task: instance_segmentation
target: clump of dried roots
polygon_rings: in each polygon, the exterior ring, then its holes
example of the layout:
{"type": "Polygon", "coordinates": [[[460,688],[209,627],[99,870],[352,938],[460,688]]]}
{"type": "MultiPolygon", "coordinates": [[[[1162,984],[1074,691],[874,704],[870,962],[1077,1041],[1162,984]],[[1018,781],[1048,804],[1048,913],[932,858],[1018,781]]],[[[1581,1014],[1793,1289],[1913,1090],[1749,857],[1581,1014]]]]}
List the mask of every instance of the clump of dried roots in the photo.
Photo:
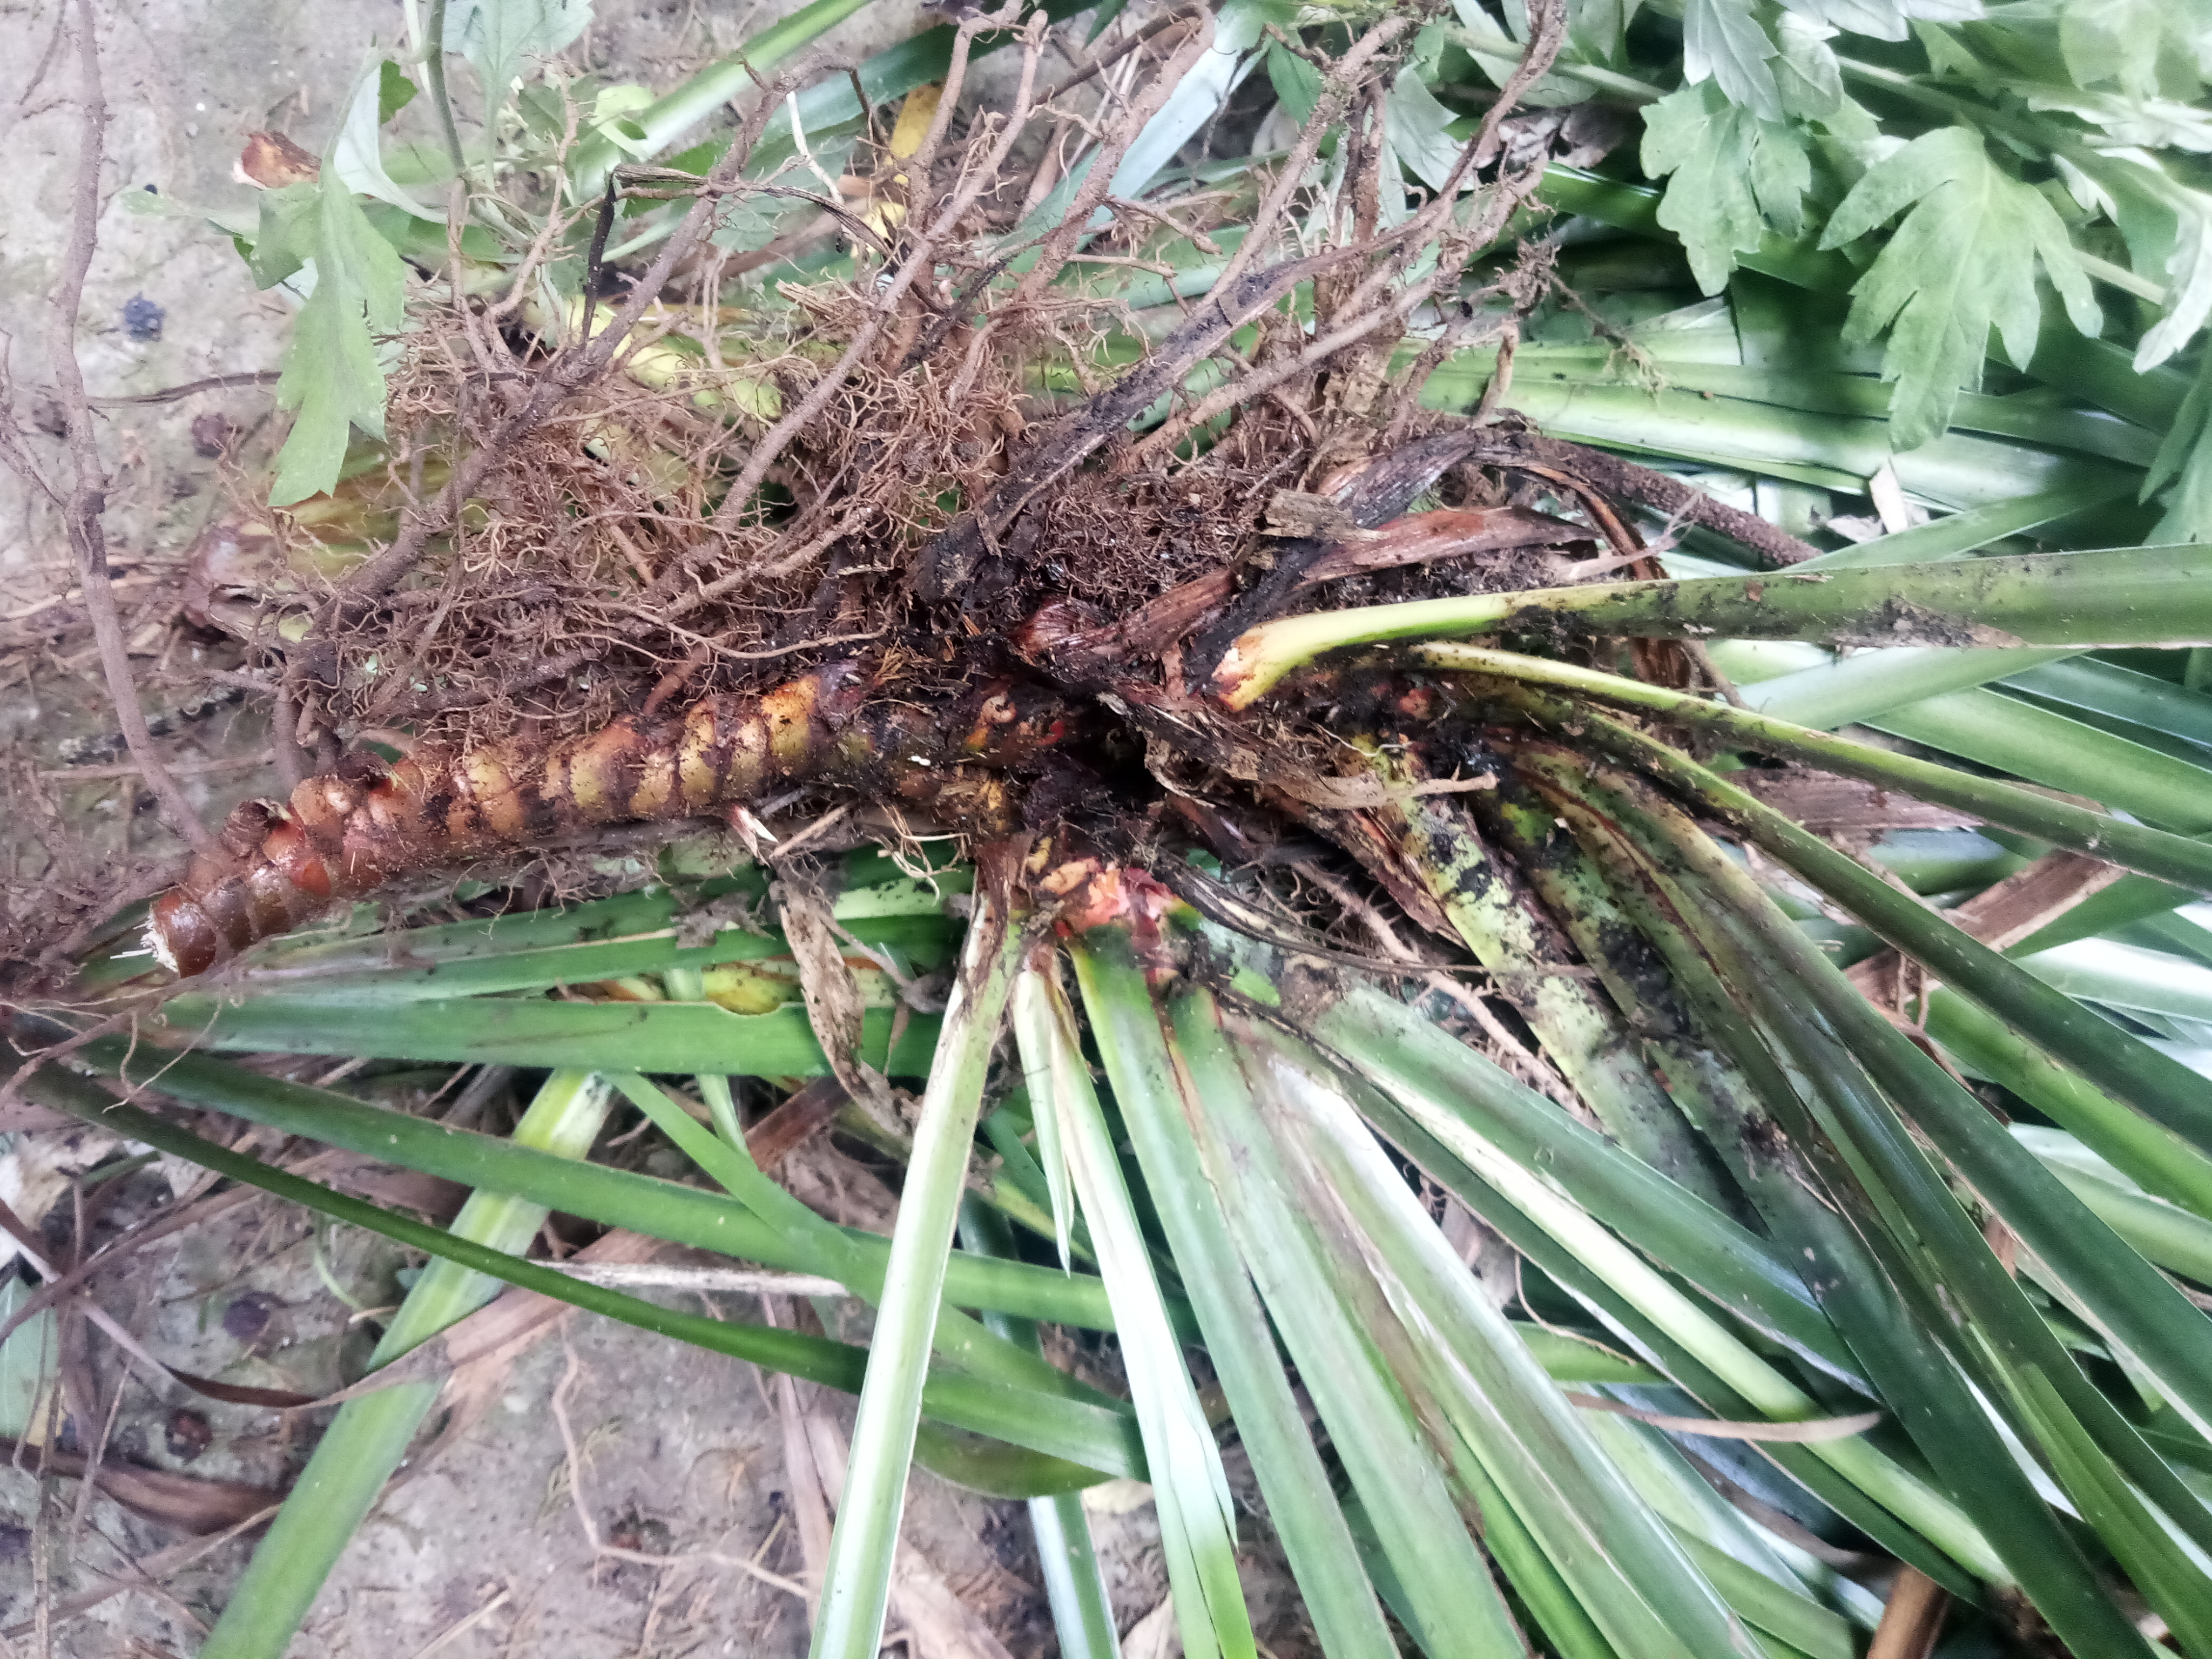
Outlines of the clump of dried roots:
{"type": "MultiPolygon", "coordinates": [[[[248,803],[156,915],[162,957],[188,972],[392,876],[576,828],[860,788],[927,807],[951,798],[914,780],[949,763],[998,767],[994,805],[947,807],[969,825],[1036,823],[1081,806],[1090,833],[1126,842],[1188,811],[1192,779],[1251,782],[1312,811],[1330,806],[1334,739],[1292,707],[1235,721],[1190,694],[1238,631],[1287,610],[1556,580],[1595,545],[1609,571],[1643,556],[1620,517],[1512,428],[1423,413],[1422,382],[1480,317],[1501,330],[1546,287],[1544,253],[1503,252],[1502,232],[1542,172],[1543,148],[1499,143],[1501,123],[1556,48],[1563,22],[1542,7],[1528,58],[1441,190],[1409,192],[1381,143],[1380,98],[1410,33],[1386,21],[1332,65],[1320,102],[1282,169],[1250,187],[1140,209],[1104,199],[1115,163],[1211,36],[1204,16],[1182,18],[1147,41],[1154,70],[1102,123],[1093,167],[1059,219],[1018,223],[1023,181],[1007,164],[1024,129],[1065,112],[1036,88],[1045,21],[1007,13],[963,22],[947,94],[918,146],[856,150],[866,216],[823,198],[855,256],[853,276],[732,294],[709,241],[763,127],[756,113],[692,198],[653,267],[614,296],[551,312],[522,283],[504,301],[449,297],[419,307],[392,389],[386,438],[333,494],[281,514],[240,507],[204,537],[188,603],[235,634],[274,694],[280,762],[305,744],[316,762],[286,805],[248,803]],[[1124,273],[1235,221],[1246,232],[1202,297],[1131,312],[1124,273]],[[1023,63],[1012,108],[952,126],[968,49],[984,29],[1019,27],[1023,63]],[[959,735],[993,700],[1025,710],[1041,696],[1120,711],[1120,720],[1060,720],[1053,739],[996,750],[959,735]],[[1373,537],[1425,495],[1455,520],[1405,524],[1389,549],[1373,537]],[[773,708],[811,687],[806,716],[779,739],[773,708]],[[1330,128],[1348,134],[1342,169],[1312,166],[1330,128]],[[1392,368],[1425,317],[1430,346],[1392,368]]],[[[768,109],[805,70],[763,88],[768,109]]]]}

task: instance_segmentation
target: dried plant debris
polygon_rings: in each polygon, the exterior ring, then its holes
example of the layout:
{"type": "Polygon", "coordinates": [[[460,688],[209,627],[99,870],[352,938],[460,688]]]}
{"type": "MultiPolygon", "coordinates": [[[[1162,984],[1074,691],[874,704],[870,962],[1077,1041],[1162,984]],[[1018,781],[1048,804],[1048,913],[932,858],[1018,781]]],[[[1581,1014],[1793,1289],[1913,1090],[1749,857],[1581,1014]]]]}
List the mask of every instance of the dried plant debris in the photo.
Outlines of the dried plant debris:
{"type": "MultiPolygon", "coordinates": [[[[1551,253],[1539,244],[1501,264],[1489,251],[1573,123],[1524,124],[1495,142],[1513,98],[1500,99],[1449,170],[1386,223],[1373,210],[1386,150],[1360,140],[1335,172],[1310,167],[1325,127],[1380,132],[1376,101],[1410,37],[1385,22],[1338,62],[1285,167],[1156,207],[1114,203],[1089,240],[1072,235],[1090,188],[1051,225],[1017,210],[1028,175],[1009,158],[1066,108],[1037,97],[1044,21],[1024,28],[1011,109],[962,111],[921,97],[854,143],[835,199],[790,167],[750,183],[744,164],[767,129],[749,118],[708,179],[660,168],[617,173],[616,187],[681,218],[648,271],[586,266],[586,296],[545,280],[591,222],[552,212],[517,264],[487,284],[457,243],[434,282],[413,288],[379,439],[355,439],[329,489],[270,507],[266,471],[241,466],[184,567],[183,613],[236,665],[177,715],[241,694],[272,711],[276,763],[301,779],[286,801],[245,801],[156,907],[149,939],[160,962],[186,975],[393,880],[629,822],[692,820],[844,799],[924,827],[991,833],[1072,819],[1114,842],[1150,837],[1167,778],[1265,778],[1307,804],[1338,803],[1325,726],[1291,702],[1249,722],[1176,708],[1242,629],[1298,610],[1548,585],[1647,564],[1622,516],[1635,500],[1739,532],[1727,510],[1639,468],[1417,406],[1436,353],[1393,372],[1391,354],[1413,313],[1441,292],[1515,313],[1548,289],[1551,253]],[[810,191],[854,263],[850,277],[734,285],[712,240],[738,216],[810,191]],[[1208,297],[1133,310],[1127,268],[1244,229],[1208,297]]],[[[1101,136],[1107,153],[1130,143],[1200,35],[1176,25],[1143,46],[1141,76],[1101,136]]],[[[258,134],[249,153],[301,191],[321,188],[289,144],[258,134]]],[[[75,914],[13,919],[10,954],[37,961],[75,914]]]]}
{"type": "MultiPolygon", "coordinates": [[[[596,273],[591,300],[541,279],[563,257],[558,215],[499,283],[417,285],[376,441],[356,438],[327,489],[268,507],[268,459],[232,467],[229,493],[184,565],[183,612],[235,667],[177,706],[158,733],[241,694],[274,712],[276,759],[307,777],[286,803],[244,802],[157,909],[154,951],[186,972],[399,877],[605,826],[817,799],[862,799],[953,830],[1047,822],[1077,802],[1092,821],[1140,823],[1160,768],[1092,700],[1121,680],[1182,696],[1182,651],[1192,636],[1299,607],[1558,580],[1605,539],[1547,473],[1483,469],[1450,419],[1420,413],[1384,368],[1404,318],[1443,285],[1514,286],[1470,273],[1549,155],[1541,132],[1491,144],[1502,100],[1448,179],[1382,227],[1365,204],[1383,155],[1368,145],[1340,180],[1302,172],[1329,121],[1379,122],[1363,91],[1394,74],[1403,31],[1377,27],[1338,66],[1287,169],[1141,210],[1117,203],[1093,240],[1019,221],[1015,149],[1072,107],[1037,98],[1044,19],[1026,26],[1012,108],[959,112],[915,96],[915,113],[858,138],[823,213],[857,260],[850,279],[729,284],[716,227],[794,195],[787,167],[762,196],[743,173],[764,123],[749,118],[711,178],[638,169],[617,186],[679,213],[680,261],[596,273]],[[1232,225],[1249,228],[1208,301],[1133,313],[1125,269],[1232,225]],[[1051,617],[1091,630],[1083,650],[1046,649],[1051,617]],[[1290,536],[1285,503],[1332,504],[1328,514],[1290,536]],[[1380,530],[1422,496],[1447,511],[1380,530]],[[1194,373],[1226,388],[1188,405],[1194,373]],[[1312,328],[1293,308],[1312,283],[1312,328]]],[[[1135,93],[1111,111],[1103,149],[1131,143],[1199,36],[1176,23],[1142,46],[1135,93]]],[[[249,153],[294,191],[321,189],[295,145],[258,134],[249,153]]],[[[34,960],[78,914],[11,917],[11,954],[34,960]]],[[[118,752],[123,738],[95,733],[64,759],[118,752]]]]}

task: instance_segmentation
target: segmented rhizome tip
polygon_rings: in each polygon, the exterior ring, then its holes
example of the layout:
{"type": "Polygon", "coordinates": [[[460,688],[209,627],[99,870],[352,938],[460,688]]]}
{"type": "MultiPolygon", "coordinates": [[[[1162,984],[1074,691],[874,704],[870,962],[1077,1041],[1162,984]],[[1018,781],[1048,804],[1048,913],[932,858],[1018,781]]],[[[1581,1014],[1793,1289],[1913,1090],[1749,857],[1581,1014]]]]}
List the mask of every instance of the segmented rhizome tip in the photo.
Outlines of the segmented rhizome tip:
{"type": "Polygon", "coordinates": [[[236,808],[221,832],[221,853],[196,854],[183,882],[153,902],[144,941],[161,965],[185,977],[207,970],[257,942],[298,927],[336,902],[365,896],[404,872],[452,866],[489,852],[536,844],[596,824],[693,817],[754,800],[777,787],[800,781],[858,788],[984,833],[1001,833],[1019,820],[1013,769],[1064,741],[1071,721],[1067,706],[1050,690],[1000,682],[966,695],[951,711],[876,696],[860,665],[830,665],[756,696],[716,695],[661,721],[619,720],[592,732],[545,745],[519,741],[457,750],[427,746],[391,765],[367,763],[303,781],[286,802],[249,801],[236,808]]]}

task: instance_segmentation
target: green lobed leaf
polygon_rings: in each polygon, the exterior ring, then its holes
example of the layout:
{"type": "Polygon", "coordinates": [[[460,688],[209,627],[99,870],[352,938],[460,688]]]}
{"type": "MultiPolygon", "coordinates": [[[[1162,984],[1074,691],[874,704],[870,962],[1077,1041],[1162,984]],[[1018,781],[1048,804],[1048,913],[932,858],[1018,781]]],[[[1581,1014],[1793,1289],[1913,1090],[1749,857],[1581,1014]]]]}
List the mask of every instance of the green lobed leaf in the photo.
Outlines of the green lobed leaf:
{"type": "MultiPolygon", "coordinates": [[[[364,71],[356,80],[347,102],[346,112],[325,162],[325,177],[333,174],[347,190],[392,205],[416,217],[436,223],[442,232],[444,214],[422,206],[392,179],[384,166],[381,150],[384,106],[388,85],[381,71],[364,71]]],[[[389,71],[393,66],[386,60],[381,70],[389,71]]]]}
{"type": "MultiPolygon", "coordinates": [[[[2087,337],[2055,313],[2047,317],[2028,373],[2046,386],[2156,430],[2165,430],[2187,393],[2188,379],[2167,365],[2146,374],[2133,367],[2130,354],[2115,344],[2087,337]]],[[[1547,168],[1538,195],[1549,205],[1647,237],[1664,234],[1656,219],[1662,192],[1555,164],[1547,168]]],[[[1844,293],[1856,279],[1856,269],[1843,255],[1801,244],[1776,244],[1743,257],[1744,265],[1798,288],[1820,292],[1844,293]]]]}
{"type": "Polygon", "coordinates": [[[1785,114],[1771,61],[1778,55],[1778,47],[1755,17],[1750,0],[1685,0],[1682,10],[1685,76],[1693,84],[1711,79],[1728,100],[1766,121],[1780,122],[1785,114]]]}
{"type": "Polygon", "coordinates": [[[2045,197],[1998,169],[1978,134],[1961,126],[1926,133],[1872,167],[1837,207],[1820,242],[1824,250],[1844,246],[1904,211],[1905,218],[1853,290],[1854,301],[1842,336],[1846,344],[1865,344],[1889,331],[1883,377],[1898,384],[1892,406],[1893,438],[1901,450],[1916,447],[1946,430],[1958,390],[1977,386],[1992,328],[2014,365],[2024,366],[2034,356],[2042,324],[2035,275],[2038,263],[2064,299],[2070,320],[2083,334],[2099,334],[2103,324],[2066,228],[2045,197]]]}
{"type": "Polygon", "coordinates": [[[2212,311],[2212,195],[2193,186],[2156,157],[2136,147],[2110,153],[2084,147],[2070,147],[2054,160],[2078,201],[2108,216],[2124,237],[2134,272],[2164,289],[2161,313],[2143,333],[2132,358],[2139,374],[2160,366],[2194,339],[2212,311]]]}
{"type": "Polygon", "coordinates": [[[445,39],[447,51],[463,52],[475,68],[493,114],[503,105],[513,82],[537,61],[559,52],[577,38],[592,20],[592,0],[456,0],[447,16],[445,39]]]}
{"type": "Polygon", "coordinates": [[[1431,94],[1411,65],[1400,71],[1383,105],[1385,128],[1395,155],[1431,190],[1442,190],[1457,164],[1464,147],[1449,131],[1455,116],[1431,94]]]}
{"type": "Polygon", "coordinates": [[[315,257],[320,191],[319,183],[308,182],[285,185],[260,192],[258,203],[258,224],[246,258],[257,286],[265,289],[286,281],[315,257]]]}
{"type": "Polygon", "coordinates": [[[2190,23],[2201,32],[2206,21],[2202,4],[2160,0],[2064,0],[2058,15],[2058,40],[2067,70],[2077,86],[2087,88],[2105,82],[2115,82],[2124,93],[2142,97],[2160,90],[2161,60],[2169,45],[2170,31],[2186,39],[2190,23]]]}
{"type": "Polygon", "coordinates": [[[1776,36],[1780,49],[1775,72],[1782,101],[1790,115],[1814,120],[1827,120],[1842,112],[1844,102],[1840,67],[1834,52],[1826,42],[1831,31],[1787,10],[1778,19],[1776,36]]]}
{"type": "Polygon", "coordinates": [[[1721,291],[1739,253],[1758,249],[1770,234],[1795,238],[1803,228],[1802,198],[1812,179],[1805,134],[1792,124],[1769,120],[1730,102],[1716,82],[1707,80],[1686,88],[1645,108],[1641,164],[1654,177],[1670,177],[1657,222],[1680,236],[1699,286],[1708,295],[1721,291]]]}
{"type": "Polygon", "coordinates": [[[1906,38],[1908,7],[1893,0],[1788,0],[1788,15],[1804,18],[1846,32],[1893,41],[1906,38]]]}
{"type": "MultiPolygon", "coordinates": [[[[403,326],[405,268],[389,244],[378,235],[335,169],[328,169],[313,191],[312,231],[315,288],[296,319],[276,394],[278,407],[296,411],[292,428],[278,456],[270,504],[281,507],[328,490],[338,480],[352,427],[374,438],[384,433],[386,381],[378,351],[378,336],[395,333],[403,326]]],[[[308,222],[304,215],[296,230],[306,231],[308,222]]]]}

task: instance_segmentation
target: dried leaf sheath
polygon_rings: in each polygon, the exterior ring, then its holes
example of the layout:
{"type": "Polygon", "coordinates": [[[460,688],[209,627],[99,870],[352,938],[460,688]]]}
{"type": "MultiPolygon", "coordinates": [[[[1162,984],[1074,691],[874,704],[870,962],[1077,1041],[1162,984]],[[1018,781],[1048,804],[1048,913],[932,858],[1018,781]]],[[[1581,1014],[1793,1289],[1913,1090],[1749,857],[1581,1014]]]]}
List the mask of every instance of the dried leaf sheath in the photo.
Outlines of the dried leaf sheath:
{"type": "Polygon", "coordinates": [[[799,781],[870,791],[985,832],[1010,827],[1019,808],[1008,769],[1064,741],[1071,721],[1067,705],[1048,691],[1000,682],[966,695],[950,708],[884,696],[861,664],[830,665],[756,696],[716,695],[653,723],[624,718],[591,733],[547,744],[519,741],[458,750],[425,747],[377,774],[361,764],[303,781],[287,802],[247,801],[234,810],[222,832],[222,853],[196,857],[184,882],[154,902],[146,940],[162,964],[181,975],[198,974],[258,941],[296,927],[335,902],[364,895],[404,872],[453,865],[490,849],[532,845],[594,824],[696,817],[799,781]]]}

